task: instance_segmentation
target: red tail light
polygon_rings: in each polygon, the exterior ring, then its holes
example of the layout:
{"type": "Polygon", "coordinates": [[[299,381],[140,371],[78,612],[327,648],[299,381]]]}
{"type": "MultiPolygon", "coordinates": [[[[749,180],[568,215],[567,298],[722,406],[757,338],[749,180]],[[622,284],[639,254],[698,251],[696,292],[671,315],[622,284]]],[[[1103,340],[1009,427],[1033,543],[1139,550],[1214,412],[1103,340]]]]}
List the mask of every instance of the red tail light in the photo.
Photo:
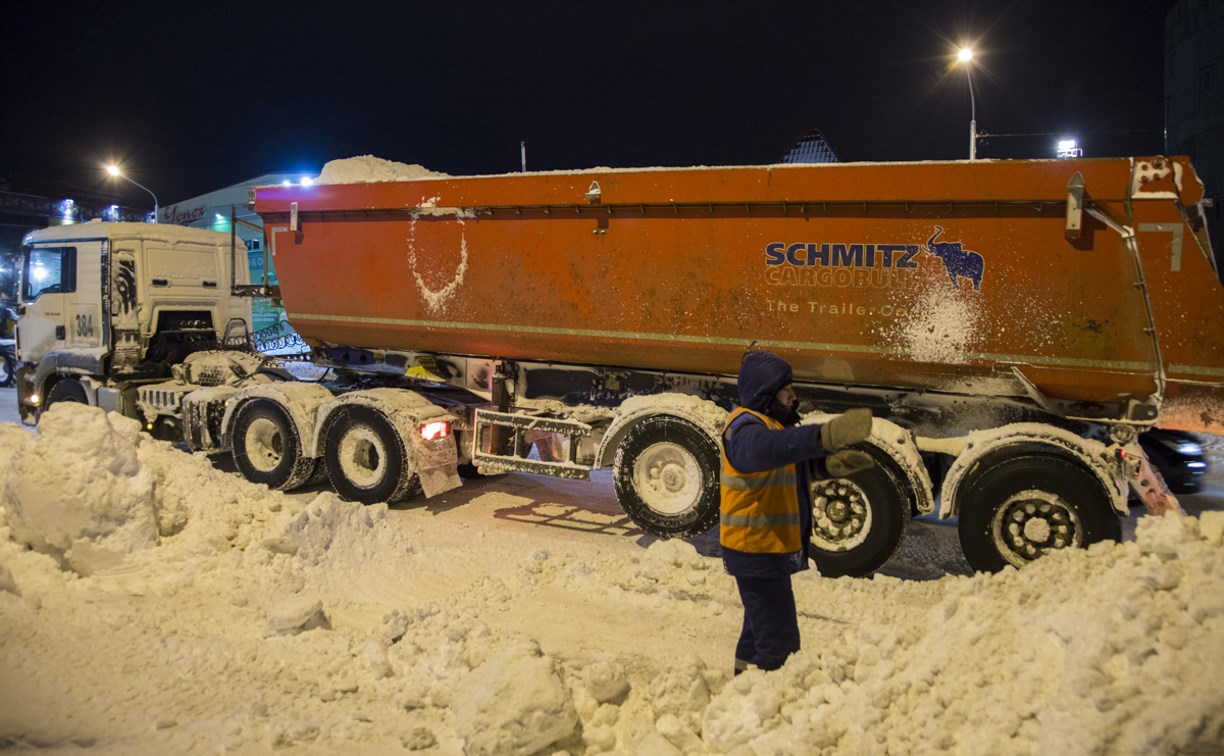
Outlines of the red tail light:
{"type": "Polygon", "coordinates": [[[422,440],[429,441],[443,439],[450,435],[450,423],[447,421],[433,421],[424,423],[419,426],[419,432],[422,440]]]}

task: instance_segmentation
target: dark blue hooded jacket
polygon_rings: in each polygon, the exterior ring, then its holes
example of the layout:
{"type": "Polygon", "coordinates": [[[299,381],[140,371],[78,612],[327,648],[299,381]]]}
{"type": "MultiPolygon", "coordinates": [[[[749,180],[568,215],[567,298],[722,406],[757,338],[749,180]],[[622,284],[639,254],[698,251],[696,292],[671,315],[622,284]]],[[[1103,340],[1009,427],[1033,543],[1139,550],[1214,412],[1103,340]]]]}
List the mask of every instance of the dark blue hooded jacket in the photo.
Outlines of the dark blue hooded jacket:
{"type": "MultiPolygon", "coordinates": [[[[799,552],[784,554],[755,554],[722,547],[725,567],[730,574],[745,577],[771,577],[788,575],[807,568],[807,544],[810,537],[812,512],[809,489],[812,471],[807,461],[823,455],[820,439],[820,425],[793,426],[778,430],[770,430],[756,417],[744,413],[723,434],[724,448],[731,465],[742,472],[759,472],[792,464],[797,465],[797,485],[804,545],[799,552]]],[[[741,406],[768,416],[784,424],[792,423],[795,419],[774,399],[777,392],[792,383],[792,369],[785,360],[767,351],[759,350],[746,354],[739,371],[738,386],[741,406]]]]}

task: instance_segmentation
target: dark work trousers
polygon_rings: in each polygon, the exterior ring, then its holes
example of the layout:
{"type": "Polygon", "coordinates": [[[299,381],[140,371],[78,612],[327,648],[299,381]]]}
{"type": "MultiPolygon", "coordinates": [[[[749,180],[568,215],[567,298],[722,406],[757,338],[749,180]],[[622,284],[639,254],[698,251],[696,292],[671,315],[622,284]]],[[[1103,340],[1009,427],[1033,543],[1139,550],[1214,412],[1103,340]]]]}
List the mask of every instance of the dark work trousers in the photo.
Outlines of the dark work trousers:
{"type": "Polygon", "coordinates": [[[800,648],[800,636],[790,575],[766,578],[735,577],[744,609],[744,620],[742,632],[736,648],[736,673],[741,672],[748,663],[764,670],[774,670],[780,668],[789,656],[800,648]]]}

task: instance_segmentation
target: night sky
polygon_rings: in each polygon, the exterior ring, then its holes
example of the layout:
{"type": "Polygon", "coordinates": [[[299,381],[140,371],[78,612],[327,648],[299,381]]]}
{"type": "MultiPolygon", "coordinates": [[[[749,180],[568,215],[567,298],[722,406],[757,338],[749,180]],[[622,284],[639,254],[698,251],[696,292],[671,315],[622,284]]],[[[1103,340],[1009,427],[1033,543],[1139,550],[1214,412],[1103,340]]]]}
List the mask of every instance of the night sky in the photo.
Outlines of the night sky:
{"type": "MultiPolygon", "coordinates": [[[[110,186],[100,166],[112,157],[167,205],[273,171],[318,172],[326,160],[369,154],[453,174],[501,173],[520,169],[520,141],[527,141],[529,170],[670,165],[722,165],[776,163],[805,132],[818,127],[847,162],[967,158],[970,103],[964,70],[948,66],[961,42],[975,41],[979,56],[974,75],[978,129],[984,133],[1043,135],[989,138],[979,145],[979,157],[1052,157],[1056,134],[1076,135],[1088,157],[1163,152],[1163,32],[1168,0],[1020,0],[1013,2],[950,0],[606,2],[303,2],[291,3],[46,3],[7,12],[0,49],[0,175],[62,180],[87,189],[110,186]]],[[[149,204],[148,196],[129,186],[123,194],[133,207],[149,204]]]]}

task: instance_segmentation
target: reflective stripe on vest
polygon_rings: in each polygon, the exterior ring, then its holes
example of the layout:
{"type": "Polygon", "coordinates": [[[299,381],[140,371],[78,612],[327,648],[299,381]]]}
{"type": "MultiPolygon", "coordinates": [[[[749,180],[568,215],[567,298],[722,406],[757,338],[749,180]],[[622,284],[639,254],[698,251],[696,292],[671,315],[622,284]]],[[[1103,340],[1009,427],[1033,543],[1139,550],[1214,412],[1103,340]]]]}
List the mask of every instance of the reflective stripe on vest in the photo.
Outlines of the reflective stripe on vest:
{"type": "MultiPolygon", "coordinates": [[[[798,551],[802,544],[801,522],[797,489],[797,470],[794,464],[758,473],[744,473],[731,466],[724,447],[722,458],[720,525],[720,543],[729,548],[748,553],[786,553],[798,551]]],[[[771,430],[782,430],[782,424],[762,414],[740,407],[728,416],[723,433],[741,415],[750,414],[758,418],[771,430]]]]}

